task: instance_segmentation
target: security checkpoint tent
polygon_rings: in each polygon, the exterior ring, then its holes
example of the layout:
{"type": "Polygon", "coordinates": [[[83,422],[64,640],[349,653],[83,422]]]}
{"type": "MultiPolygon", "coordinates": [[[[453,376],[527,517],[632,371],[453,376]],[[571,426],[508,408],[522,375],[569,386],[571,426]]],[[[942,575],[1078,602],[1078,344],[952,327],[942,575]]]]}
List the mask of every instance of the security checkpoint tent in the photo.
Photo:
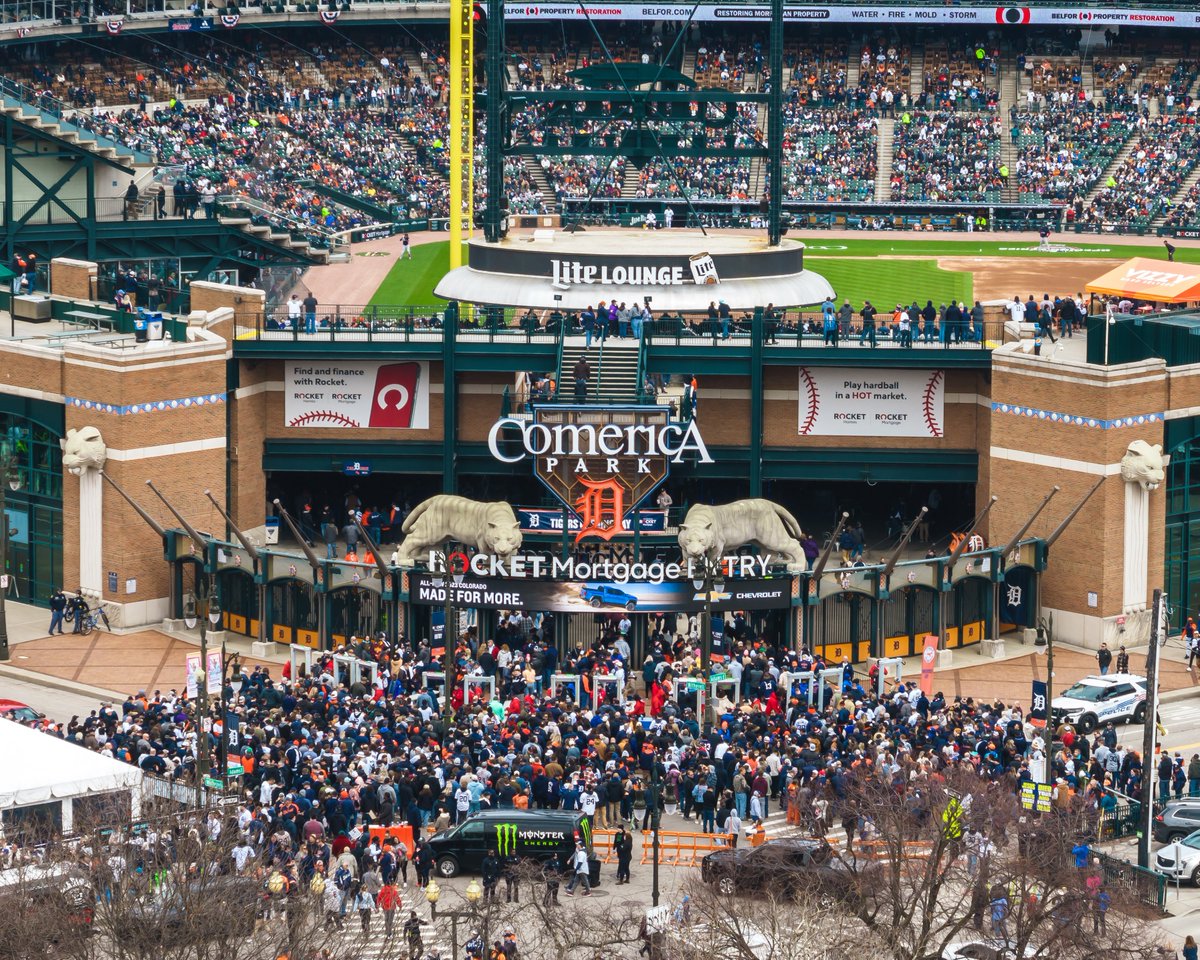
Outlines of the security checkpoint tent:
{"type": "Polygon", "coordinates": [[[32,819],[59,826],[64,833],[74,830],[78,806],[121,799],[122,793],[130,797],[128,804],[122,803],[121,808],[130,816],[138,816],[144,775],[141,769],[5,719],[0,719],[0,756],[5,760],[0,766],[0,812],[6,831],[32,819]]]}
{"type": "Polygon", "coordinates": [[[1130,260],[1087,284],[1086,288],[1088,292],[1163,303],[1182,303],[1200,300],[1200,265],[1137,257],[1130,260]]]}

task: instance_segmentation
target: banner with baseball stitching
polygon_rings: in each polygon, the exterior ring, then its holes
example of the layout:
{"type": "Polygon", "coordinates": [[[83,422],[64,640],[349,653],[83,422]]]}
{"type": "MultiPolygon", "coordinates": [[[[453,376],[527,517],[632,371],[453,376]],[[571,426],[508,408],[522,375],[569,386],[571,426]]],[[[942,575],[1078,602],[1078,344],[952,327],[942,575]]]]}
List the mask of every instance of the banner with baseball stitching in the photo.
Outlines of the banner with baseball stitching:
{"type": "Polygon", "coordinates": [[[289,428],[352,428],[427,429],[429,425],[429,363],[413,361],[387,363],[364,361],[315,362],[300,361],[284,363],[285,423],[289,428]]]}
{"type": "Polygon", "coordinates": [[[944,371],[888,370],[800,367],[799,372],[799,434],[806,436],[941,437],[944,433],[944,371]]]}

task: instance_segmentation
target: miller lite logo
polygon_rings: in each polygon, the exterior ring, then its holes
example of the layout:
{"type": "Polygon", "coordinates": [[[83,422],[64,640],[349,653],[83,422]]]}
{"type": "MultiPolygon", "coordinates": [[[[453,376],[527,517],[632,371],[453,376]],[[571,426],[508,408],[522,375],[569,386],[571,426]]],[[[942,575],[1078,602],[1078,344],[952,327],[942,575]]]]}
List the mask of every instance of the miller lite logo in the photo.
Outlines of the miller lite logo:
{"type": "Polygon", "coordinates": [[[699,285],[712,284],[719,284],[719,277],[715,263],[711,255],[706,252],[689,257],[689,266],[695,283],[699,285]]]}

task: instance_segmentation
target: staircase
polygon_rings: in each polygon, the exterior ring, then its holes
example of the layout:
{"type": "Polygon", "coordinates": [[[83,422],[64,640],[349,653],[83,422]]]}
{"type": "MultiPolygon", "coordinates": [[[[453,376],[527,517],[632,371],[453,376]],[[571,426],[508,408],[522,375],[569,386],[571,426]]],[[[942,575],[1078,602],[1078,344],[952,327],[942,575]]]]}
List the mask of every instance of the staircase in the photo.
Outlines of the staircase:
{"type": "Polygon", "coordinates": [[[1006,126],[1010,126],[1009,121],[1013,107],[1018,107],[1018,70],[1015,60],[1010,57],[1004,59],[1000,65],[998,81],[999,107],[998,114],[1006,126]]]}
{"type": "Polygon", "coordinates": [[[891,199],[891,191],[890,182],[893,169],[895,119],[881,118],[878,123],[877,132],[877,170],[873,200],[877,203],[888,203],[891,199]]]}
{"type": "Polygon", "coordinates": [[[683,55],[682,67],[680,72],[687,77],[694,78],[697,58],[695,49],[685,48],[683,55]]]}
{"type": "Polygon", "coordinates": [[[17,121],[93,153],[102,160],[126,164],[150,164],[154,162],[151,156],[77,126],[70,121],[11,96],[6,90],[0,102],[0,110],[17,121]]]}
{"type": "Polygon", "coordinates": [[[852,50],[847,65],[846,86],[847,90],[852,90],[858,87],[861,77],[861,60],[855,57],[852,50]]]}
{"type": "MultiPolygon", "coordinates": [[[[1094,100],[1096,95],[1096,83],[1093,65],[1093,60],[1089,58],[1085,60],[1081,65],[1081,85],[1086,95],[1090,100],[1094,100]]],[[[1157,112],[1157,105],[1151,109],[1157,112]]],[[[1153,99],[1157,102],[1157,98],[1153,99]]]]}
{"type": "Polygon", "coordinates": [[[598,401],[611,404],[634,403],[639,399],[639,377],[641,341],[631,337],[623,339],[611,337],[603,341],[594,339],[590,350],[585,350],[583,336],[570,336],[563,343],[559,374],[560,396],[566,399],[574,397],[574,368],[580,357],[586,356],[592,374],[588,383],[587,398],[590,402],[598,401]]]}
{"type": "Polygon", "coordinates": [[[1002,165],[1007,167],[1009,175],[1005,180],[1002,196],[1005,203],[1015,204],[1019,202],[1019,196],[1016,171],[1016,163],[1018,156],[1017,147],[1012,135],[1011,125],[1004,123],[1000,138],[1000,160],[1002,165]]]}
{"type": "Polygon", "coordinates": [[[1084,200],[1084,207],[1090,205],[1105,188],[1108,178],[1121,168],[1124,163],[1133,151],[1135,145],[1139,139],[1139,133],[1135,130],[1128,140],[1122,147],[1120,151],[1102,173],[1096,183],[1088,193],[1084,200]]]}
{"type": "Polygon", "coordinates": [[[620,196],[623,199],[631,199],[636,198],[637,191],[640,186],[640,171],[633,163],[627,163],[623,171],[623,176],[620,196]]]}
{"type": "Polygon", "coordinates": [[[1184,179],[1179,188],[1172,196],[1170,206],[1152,220],[1150,226],[1156,228],[1164,224],[1168,214],[1188,193],[1193,187],[1200,183],[1200,163],[1194,170],[1184,179]]]}
{"type": "Polygon", "coordinates": [[[537,188],[542,197],[543,207],[547,213],[558,213],[559,206],[555,192],[545,171],[537,160],[531,157],[526,156],[521,158],[526,172],[537,188]]]}
{"type": "Polygon", "coordinates": [[[923,46],[914,46],[910,56],[910,98],[914,99],[919,97],[923,97],[924,93],[925,53],[923,46]]]}

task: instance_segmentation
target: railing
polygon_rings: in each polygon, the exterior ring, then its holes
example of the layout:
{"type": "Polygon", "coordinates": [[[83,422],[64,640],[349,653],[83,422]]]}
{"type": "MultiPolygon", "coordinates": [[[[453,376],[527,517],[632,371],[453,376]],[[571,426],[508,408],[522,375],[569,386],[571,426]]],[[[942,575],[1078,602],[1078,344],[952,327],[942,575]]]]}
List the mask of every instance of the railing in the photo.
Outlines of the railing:
{"type": "Polygon", "coordinates": [[[1099,860],[1106,884],[1125,888],[1133,893],[1140,902],[1165,911],[1167,880],[1166,876],[1157,872],[1119,859],[1095,850],[1094,855],[1099,860]]]}
{"type": "MultiPolygon", "coordinates": [[[[911,330],[909,339],[904,337],[889,313],[880,312],[875,319],[874,346],[886,349],[932,349],[987,350],[1003,340],[1003,321],[994,319],[976,323],[967,321],[954,325],[935,325],[933,329],[911,330]]],[[[857,313],[849,323],[840,323],[836,341],[824,334],[822,313],[811,309],[777,310],[778,319],[762,321],[765,345],[781,349],[855,347],[872,343],[870,331],[864,333],[861,319],[857,313]]],[[[744,313],[730,319],[728,340],[723,339],[724,322],[704,315],[673,315],[656,318],[646,327],[643,335],[650,345],[698,346],[706,342],[716,346],[724,342],[734,345],[748,345],[752,335],[752,316],[744,313]]]]}
{"type": "MultiPolygon", "coordinates": [[[[320,305],[315,310],[311,327],[302,306],[297,319],[283,303],[237,326],[237,339],[302,342],[362,341],[371,342],[442,342],[446,305],[320,305]]],[[[474,316],[464,313],[457,325],[457,340],[557,344],[556,367],[561,377],[570,373],[561,369],[563,336],[583,336],[577,313],[480,306],[474,316]]],[[[751,346],[753,319],[747,312],[729,319],[729,337],[723,339],[723,322],[701,314],[671,314],[654,319],[644,326],[638,369],[644,379],[646,347],[751,346]]],[[[875,323],[875,347],[890,350],[989,350],[1003,340],[1003,319],[990,318],[981,323],[965,321],[952,327],[935,325],[931,330],[912,331],[911,343],[902,337],[889,312],[878,314],[875,323]]],[[[775,310],[773,319],[763,321],[764,346],[777,350],[845,347],[851,349],[871,344],[870,334],[863,335],[861,318],[856,314],[850,323],[839,326],[838,344],[827,343],[818,309],[775,310]]],[[[602,364],[604,343],[601,339],[599,357],[602,364]]]]}
{"type": "MultiPolygon", "coordinates": [[[[311,333],[306,312],[301,306],[298,322],[285,303],[254,318],[252,323],[241,322],[237,328],[236,339],[303,342],[371,342],[394,343],[442,342],[444,338],[445,306],[349,305],[318,306],[313,313],[311,333]]],[[[469,316],[459,320],[455,337],[460,341],[553,344],[560,339],[556,332],[521,322],[520,312],[513,309],[489,308],[486,314],[478,319],[469,316]]]]}
{"type": "Polygon", "coordinates": [[[75,122],[71,117],[77,110],[32,86],[0,76],[0,89],[5,106],[21,106],[24,110],[36,112],[44,122],[56,124],[62,129],[75,132],[81,140],[91,141],[98,146],[113,148],[120,157],[142,164],[153,163],[153,157],[91,130],[85,125],[75,122]]]}

